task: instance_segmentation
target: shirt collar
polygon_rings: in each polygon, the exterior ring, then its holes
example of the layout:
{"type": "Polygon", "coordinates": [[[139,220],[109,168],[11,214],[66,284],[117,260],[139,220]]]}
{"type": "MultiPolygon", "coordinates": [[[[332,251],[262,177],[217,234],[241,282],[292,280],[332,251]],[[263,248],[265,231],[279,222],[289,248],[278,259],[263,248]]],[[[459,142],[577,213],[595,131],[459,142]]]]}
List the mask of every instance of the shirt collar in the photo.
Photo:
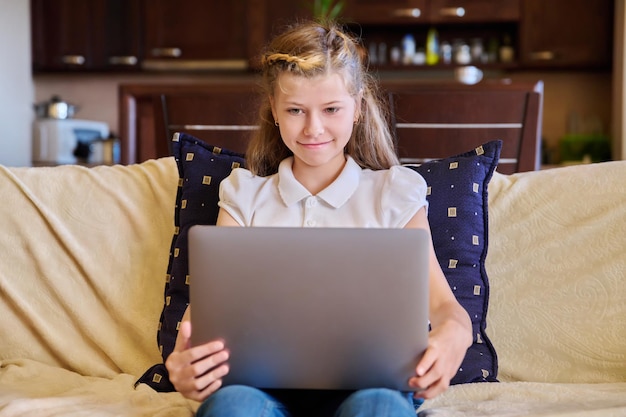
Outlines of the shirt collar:
{"type": "MultiPolygon", "coordinates": [[[[347,154],[347,161],[343,169],[335,181],[320,192],[317,196],[336,209],[347,202],[357,189],[362,168],[347,154]]],[[[292,169],[293,157],[289,157],[282,161],[279,166],[278,173],[278,187],[279,193],[285,204],[289,206],[312,195],[307,189],[295,179],[292,169]]]]}

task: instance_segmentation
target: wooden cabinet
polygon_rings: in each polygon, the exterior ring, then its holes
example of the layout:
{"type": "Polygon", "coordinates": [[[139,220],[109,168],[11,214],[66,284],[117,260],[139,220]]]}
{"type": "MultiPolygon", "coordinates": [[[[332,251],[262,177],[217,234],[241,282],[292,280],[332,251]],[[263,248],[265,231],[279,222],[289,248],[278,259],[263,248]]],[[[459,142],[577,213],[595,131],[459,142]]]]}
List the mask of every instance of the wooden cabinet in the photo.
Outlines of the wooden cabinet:
{"type": "Polygon", "coordinates": [[[97,3],[92,31],[97,31],[94,42],[94,50],[97,54],[98,58],[95,65],[110,70],[139,70],[142,57],[141,39],[142,35],[141,0],[101,0],[97,3]]]}
{"type": "MultiPolygon", "coordinates": [[[[34,72],[75,71],[119,71],[149,69],[211,69],[240,70],[248,67],[250,38],[248,17],[255,13],[254,7],[250,7],[247,0],[224,2],[213,2],[199,0],[31,0],[32,52],[32,63],[34,72]]],[[[257,0],[249,0],[252,6],[257,0]]]]}
{"type": "Polygon", "coordinates": [[[145,60],[142,67],[149,69],[167,68],[200,69],[246,69],[248,60],[247,43],[249,26],[247,20],[248,5],[246,1],[167,0],[146,0],[143,9],[145,22],[144,37],[145,60]]]}
{"type": "MultiPolygon", "coordinates": [[[[356,32],[363,34],[363,38],[371,57],[376,52],[375,59],[370,61],[372,66],[386,70],[413,70],[433,67],[421,64],[419,59],[409,59],[409,65],[397,65],[398,61],[402,62],[402,44],[406,35],[413,35],[418,55],[426,49],[428,31],[432,28],[437,30],[440,46],[444,43],[449,44],[452,48],[450,63],[455,64],[455,50],[463,44],[468,45],[473,42],[485,51],[485,58],[478,58],[478,53],[472,64],[485,64],[488,45],[501,45],[507,38],[512,42],[516,39],[520,15],[520,0],[393,0],[385,2],[369,0],[348,0],[348,8],[346,12],[346,22],[351,23],[356,32]]],[[[490,66],[504,67],[497,59],[497,50],[498,46],[494,46],[496,53],[491,55],[490,66]]],[[[507,62],[505,67],[515,66],[516,63],[507,62]]],[[[459,59],[458,62],[466,66],[466,61],[459,59]]]]}
{"type": "Polygon", "coordinates": [[[88,3],[80,0],[61,0],[54,2],[43,0],[31,0],[32,30],[32,63],[34,71],[43,70],[67,70],[87,68],[95,64],[91,46],[91,14],[92,9],[88,3]]]}
{"type": "Polygon", "coordinates": [[[95,71],[120,69],[137,69],[141,58],[139,37],[141,29],[139,23],[139,0],[95,0],[88,2],[80,0],[31,0],[32,54],[32,67],[35,72],[50,71],[95,71]]]}
{"type": "Polygon", "coordinates": [[[582,0],[522,0],[522,19],[520,31],[520,58],[522,66],[530,68],[572,68],[576,67],[593,68],[610,68],[612,51],[614,0],[596,0],[592,1],[582,0]]]}
{"type": "MultiPolygon", "coordinates": [[[[393,46],[401,48],[402,39],[405,34],[413,34],[418,48],[425,49],[428,28],[435,27],[438,31],[440,41],[454,42],[458,40],[468,43],[477,38],[482,40],[483,48],[492,50],[491,55],[499,58],[471,63],[501,69],[533,69],[548,68],[571,69],[609,69],[612,60],[614,0],[586,1],[582,0],[393,0],[382,2],[372,0],[347,0],[346,22],[353,22],[358,33],[362,33],[368,50],[376,50],[381,43],[386,49],[385,70],[404,70],[405,66],[390,66],[389,52],[393,46]],[[499,59],[501,46],[506,46],[512,59],[499,59]]],[[[428,67],[411,65],[409,69],[419,69],[428,67]]]]}
{"type": "MultiPolygon", "coordinates": [[[[198,0],[31,0],[33,68],[35,72],[58,71],[217,70],[240,72],[258,69],[258,58],[263,47],[278,31],[291,22],[311,17],[311,3],[287,0],[241,0],[222,2],[198,0]]],[[[433,27],[438,31],[440,43],[467,44],[480,40],[485,51],[490,49],[489,58],[472,61],[474,65],[498,69],[576,68],[581,69],[610,68],[612,49],[614,0],[432,0],[347,0],[341,19],[362,36],[366,47],[385,59],[372,62],[372,66],[391,71],[418,70],[429,66],[407,65],[390,65],[392,47],[400,48],[405,35],[413,34],[417,49],[425,49],[428,30],[433,27]],[[513,60],[499,59],[499,46],[509,43],[513,60]]]]}
{"type": "Polygon", "coordinates": [[[249,66],[252,70],[256,70],[260,67],[260,63],[259,59],[264,47],[276,34],[282,32],[286,26],[299,20],[310,19],[312,16],[312,8],[305,6],[304,2],[288,0],[247,0],[248,6],[248,41],[247,39],[249,66]]]}

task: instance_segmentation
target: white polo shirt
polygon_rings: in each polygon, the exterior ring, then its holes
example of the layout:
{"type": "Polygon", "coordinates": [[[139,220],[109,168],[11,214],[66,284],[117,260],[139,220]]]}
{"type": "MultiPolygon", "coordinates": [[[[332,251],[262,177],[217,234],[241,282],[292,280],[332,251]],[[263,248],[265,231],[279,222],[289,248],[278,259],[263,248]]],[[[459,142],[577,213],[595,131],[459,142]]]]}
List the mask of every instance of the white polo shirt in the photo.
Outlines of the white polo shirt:
{"type": "Polygon", "coordinates": [[[394,166],[387,170],[377,170],[363,169],[348,155],[347,162],[343,170],[335,181],[316,195],[312,195],[306,188],[295,179],[292,169],[293,157],[287,158],[280,163],[278,173],[265,177],[255,176],[245,169],[237,167],[220,185],[219,206],[225,210],[242,226],[327,227],[360,227],[403,228],[421,207],[427,206],[426,195],[426,183],[422,176],[407,167],[394,166]]]}

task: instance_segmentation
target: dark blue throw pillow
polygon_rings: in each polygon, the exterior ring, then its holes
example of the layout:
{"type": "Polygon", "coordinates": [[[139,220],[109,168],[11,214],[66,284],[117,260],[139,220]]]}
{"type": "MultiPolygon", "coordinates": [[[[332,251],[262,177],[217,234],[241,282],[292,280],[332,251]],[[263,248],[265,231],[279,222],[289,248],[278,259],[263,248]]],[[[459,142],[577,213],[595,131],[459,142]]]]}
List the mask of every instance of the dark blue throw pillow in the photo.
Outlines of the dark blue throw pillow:
{"type": "MultiPolygon", "coordinates": [[[[473,151],[442,160],[429,162],[418,166],[408,166],[424,176],[429,188],[429,218],[436,253],[442,268],[458,300],[471,315],[474,329],[474,342],[468,351],[461,368],[452,381],[453,384],[496,380],[497,368],[496,353],[485,332],[489,289],[484,263],[487,252],[488,227],[487,208],[487,187],[498,162],[501,146],[500,140],[484,144],[473,151]]],[[[236,167],[246,165],[243,155],[209,145],[190,135],[178,132],[174,136],[172,149],[179,171],[179,187],[176,200],[175,221],[176,231],[172,241],[164,295],[164,305],[159,324],[157,341],[164,362],[173,350],[180,320],[189,302],[187,243],[187,231],[193,224],[215,224],[217,219],[219,183],[236,167]]],[[[161,362],[147,370],[137,383],[145,383],[158,391],[174,391],[165,366],[161,362]]]]}
{"type": "Polygon", "coordinates": [[[423,176],[427,183],[428,217],[435,251],[441,267],[457,299],[470,315],[473,326],[474,339],[458,372],[451,382],[453,384],[476,382],[495,382],[497,375],[497,357],[496,352],[485,331],[489,294],[489,284],[485,267],[488,245],[488,184],[498,164],[502,141],[493,141],[484,144],[469,152],[416,166],[408,165],[423,176]]]}
{"type": "MultiPolygon", "coordinates": [[[[187,236],[189,228],[195,224],[205,224],[214,225],[217,220],[218,211],[219,187],[220,182],[229,175],[232,169],[246,164],[243,155],[209,145],[190,135],[183,133],[175,133],[172,140],[172,152],[177,164],[179,175],[179,187],[177,192],[175,212],[175,233],[172,240],[164,293],[164,304],[157,333],[157,342],[164,362],[174,348],[178,327],[189,301],[187,236]]],[[[164,363],[153,365],[136,383],[145,383],[158,391],[175,391],[169,379],[164,363]]]]}

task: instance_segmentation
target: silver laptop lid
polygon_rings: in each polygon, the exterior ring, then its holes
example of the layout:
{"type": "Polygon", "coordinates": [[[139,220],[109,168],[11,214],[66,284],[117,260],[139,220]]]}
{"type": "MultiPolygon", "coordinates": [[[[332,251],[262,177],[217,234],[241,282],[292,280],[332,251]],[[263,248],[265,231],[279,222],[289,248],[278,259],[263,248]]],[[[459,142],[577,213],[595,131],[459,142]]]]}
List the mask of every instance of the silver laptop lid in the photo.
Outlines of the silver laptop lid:
{"type": "Polygon", "coordinates": [[[224,379],[224,384],[241,384],[264,388],[353,389],[380,387],[409,390],[407,383],[427,345],[428,331],[428,259],[429,241],[426,231],[418,229],[301,228],[285,228],[193,226],[189,232],[190,294],[192,325],[192,341],[194,345],[221,338],[230,352],[230,372],[224,379]]]}

